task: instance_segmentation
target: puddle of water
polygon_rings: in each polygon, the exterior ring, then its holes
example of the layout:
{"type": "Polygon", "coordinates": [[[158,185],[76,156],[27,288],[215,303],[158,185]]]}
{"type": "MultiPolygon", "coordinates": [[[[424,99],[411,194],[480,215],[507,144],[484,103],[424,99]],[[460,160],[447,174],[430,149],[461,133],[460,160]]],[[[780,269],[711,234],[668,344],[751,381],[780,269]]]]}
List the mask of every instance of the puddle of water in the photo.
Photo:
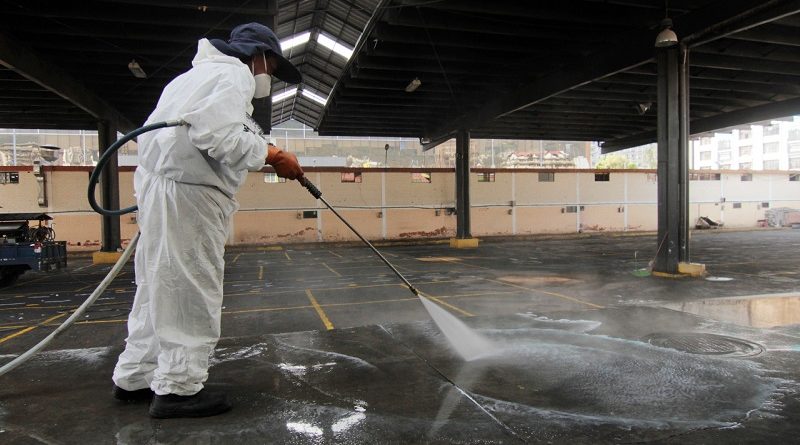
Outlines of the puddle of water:
{"type": "Polygon", "coordinates": [[[767,328],[800,324],[800,295],[793,293],[787,294],[759,295],[728,298],[717,298],[686,302],[665,304],[665,307],[721,321],[728,322],[744,326],[767,328]]]}

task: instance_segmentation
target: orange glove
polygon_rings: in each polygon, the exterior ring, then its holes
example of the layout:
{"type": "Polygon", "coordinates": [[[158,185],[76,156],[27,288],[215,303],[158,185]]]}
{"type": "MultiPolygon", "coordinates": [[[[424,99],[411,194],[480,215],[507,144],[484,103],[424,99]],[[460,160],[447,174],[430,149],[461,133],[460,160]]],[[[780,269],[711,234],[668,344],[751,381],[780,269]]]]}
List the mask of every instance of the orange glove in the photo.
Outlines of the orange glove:
{"type": "Polygon", "coordinates": [[[291,153],[285,152],[273,145],[269,144],[268,147],[268,152],[266,160],[266,164],[271,165],[275,170],[278,176],[292,180],[296,179],[304,175],[302,168],[301,168],[295,155],[291,153]]]}

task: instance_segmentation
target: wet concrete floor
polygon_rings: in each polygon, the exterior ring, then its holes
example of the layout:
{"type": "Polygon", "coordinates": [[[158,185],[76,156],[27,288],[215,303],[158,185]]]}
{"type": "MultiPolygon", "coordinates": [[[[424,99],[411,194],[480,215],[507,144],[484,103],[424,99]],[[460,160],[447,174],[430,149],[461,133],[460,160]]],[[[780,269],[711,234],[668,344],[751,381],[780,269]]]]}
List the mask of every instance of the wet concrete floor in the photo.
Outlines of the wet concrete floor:
{"type": "MultiPolygon", "coordinates": [[[[110,374],[125,335],[124,321],[135,290],[129,265],[88,317],[65,334],[47,352],[0,379],[0,443],[116,443],[120,444],[213,443],[674,443],[788,443],[800,436],[800,326],[798,320],[800,289],[800,230],[697,234],[693,240],[695,261],[706,263],[713,277],[733,278],[727,282],[698,279],[669,280],[635,276],[634,270],[645,266],[654,247],[653,237],[609,237],[484,243],[476,250],[456,251],[442,245],[385,247],[383,252],[420,289],[487,339],[494,346],[489,354],[467,363],[455,354],[418,301],[365,248],[353,247],[289,246],[230,250],[227,257],[223,337],[213,357],[209,387],[228,391],[235,405],[233,412],[209,420],[149,420],[146,404],[115,404],[109,396],[110,374]]],[[[0,290],[0,364],[9,360],[52,330],[96,285],[108,269],[74,258],[67,273],[25,275],[15,286],[0,290]]]]}

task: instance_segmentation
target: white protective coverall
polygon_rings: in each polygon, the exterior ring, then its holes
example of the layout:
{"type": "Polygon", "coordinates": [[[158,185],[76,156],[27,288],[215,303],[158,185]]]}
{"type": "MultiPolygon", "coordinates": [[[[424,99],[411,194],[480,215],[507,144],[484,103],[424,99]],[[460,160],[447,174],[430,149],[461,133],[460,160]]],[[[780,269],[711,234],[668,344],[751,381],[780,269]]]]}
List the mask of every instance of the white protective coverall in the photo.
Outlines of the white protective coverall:
{"type": "Polygon", "coordinates": [[[223,295],[224,247],[228,234],[229,220],[238,207],[234,195],[245,180],[248,171],[257,171],[264,166],[268,146],[246,113],[252,109],[255,82],[249,68],[239,60],[221,53],[206,40],[201,39],[190,70],[168,83],[146,124],[180,118],[189,123],[189,127],[172,127],[146,133],[139,137],[139,164],[135,172],[134,185],[139,208],[138,223],[142,234],[134,256],[137,290],[129,320],[125,351],[120,356],[113,375],[114,384],[129,391],[150,387],[156,394],[192,395],[201,390],[208,375],[209,358],[220,336],[221,310],[223,295]]]}

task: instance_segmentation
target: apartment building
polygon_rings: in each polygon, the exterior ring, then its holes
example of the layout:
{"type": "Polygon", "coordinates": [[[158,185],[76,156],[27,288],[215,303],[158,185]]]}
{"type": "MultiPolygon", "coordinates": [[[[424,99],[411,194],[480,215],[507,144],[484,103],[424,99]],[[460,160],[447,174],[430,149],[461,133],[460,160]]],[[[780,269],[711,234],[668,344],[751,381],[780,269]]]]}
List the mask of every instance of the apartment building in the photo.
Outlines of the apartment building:
{"type": "Polygon", "coordinates": [[[701,137],[692,142],[693,162],[692,168],[703,170],[800,170],[800,119],[796,117],[789,121],[774,121],[767,125],[752,125],[735,129],[725,133],[716,133],[701,137]]]}

